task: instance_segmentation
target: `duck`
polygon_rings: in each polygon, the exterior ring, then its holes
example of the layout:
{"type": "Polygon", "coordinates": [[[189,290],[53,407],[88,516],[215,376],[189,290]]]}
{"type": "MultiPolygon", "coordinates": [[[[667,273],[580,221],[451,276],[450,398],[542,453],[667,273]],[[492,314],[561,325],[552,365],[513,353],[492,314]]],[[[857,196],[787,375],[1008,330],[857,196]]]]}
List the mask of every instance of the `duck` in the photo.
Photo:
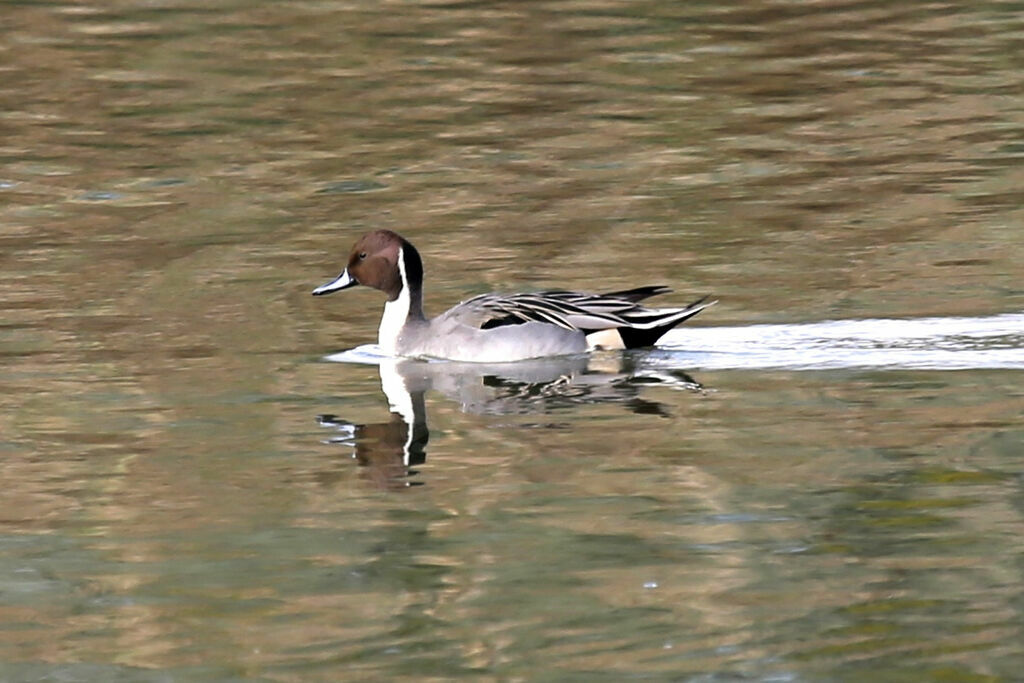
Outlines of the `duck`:
{"type": "Polygon", "coordinates": [[[486,293],[468,299],[430,319],[423,310],[424,267],[419,251],[397,232],[381,229],[364,234],[352,247],[345,269],[336,278],[312,290],[313,296],[323,296],[361,285],[380,290],[387,297],[378,332],[379,349],[389,356],[469,362],[500,363],[555,356],[583,354],[600,349],[629,349],[653,346],[666,332],[717,302],[706,296],[680,308],[651,309],[638,304],[650,297],[671,292],[668,287],[659,285],[595,294],[559,289],[513,294],[486,293]]]}

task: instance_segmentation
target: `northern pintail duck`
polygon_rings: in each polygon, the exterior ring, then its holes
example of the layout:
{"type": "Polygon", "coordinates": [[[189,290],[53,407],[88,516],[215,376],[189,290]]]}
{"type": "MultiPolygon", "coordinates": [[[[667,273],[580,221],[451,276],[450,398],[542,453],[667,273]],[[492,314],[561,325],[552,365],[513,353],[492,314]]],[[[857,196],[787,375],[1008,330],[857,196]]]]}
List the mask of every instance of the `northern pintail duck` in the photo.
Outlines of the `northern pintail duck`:
{"type": "Polygon", "coordinates": [[[361,284],[381,290],[387,298],[379,330],[379,346],[390,355],[491,363],[581,353],[598,348],[635,348],[653,345],[664,333],[714,303],[705,297],[681,308],[653,310],[636,303],[649,297],[671,291],[665,286],[649,286],[600,294],[555,290],[515,294],[483,294],[462,302],[435,318],[426,318],[422,307],[423,267],[419,253],[411,243],[392,231],[378,230],[362,236],[352,248],[345,270],[335,279],[313,290],[312,295],[325,295],[361,284]]]}

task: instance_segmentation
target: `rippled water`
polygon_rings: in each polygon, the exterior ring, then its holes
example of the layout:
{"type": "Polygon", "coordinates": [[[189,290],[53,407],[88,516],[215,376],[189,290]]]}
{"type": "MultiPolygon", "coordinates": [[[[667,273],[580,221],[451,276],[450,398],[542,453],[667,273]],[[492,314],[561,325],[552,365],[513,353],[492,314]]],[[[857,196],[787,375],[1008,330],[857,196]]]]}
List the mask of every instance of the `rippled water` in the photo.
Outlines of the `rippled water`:
{"type": "Polygon", "coordinates": [[[1022,8],[1009,2],[947,3],[407,2],[0,3],[0,468],[0,680],[482,680],[1018,680],[1024,665],[1021,595],[1024,374],[1022,8]],[[377,226],[398,230],[418,245],[426,263],[429,312],[484,291],[567,287],[605,291],[652,283],[672,286],[665,307],[711,292],[720,302],[649,350],[501,366],[393,362],[374,354],[380,293],[357,290],[317,300],[308,291],[335,273],[356,236],[377,226]]]}
{"type": "Polygon", "coordinates": [[[877,319],[833,321],[795,325],[755,325],[735,328],[719,327],[674,332],[661,346],[674,352],[667,356],[669,364],[705,369],[760,368],[823,369],[836,368],[945,369],[1024,369],[1024,314],[1005,314],[980,318],[877,319]]]}

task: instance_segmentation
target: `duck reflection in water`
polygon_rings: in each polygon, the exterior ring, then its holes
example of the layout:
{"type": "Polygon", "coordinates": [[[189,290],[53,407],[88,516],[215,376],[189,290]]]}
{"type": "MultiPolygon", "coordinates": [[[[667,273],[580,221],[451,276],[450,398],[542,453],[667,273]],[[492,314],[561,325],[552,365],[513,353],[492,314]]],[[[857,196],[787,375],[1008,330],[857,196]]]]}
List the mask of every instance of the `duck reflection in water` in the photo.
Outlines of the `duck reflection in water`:
{"type": "MultiPolygon", "coordinates": [[[[429,436],[424,395],[429,390],[434,390],[459,403],[463,412],[484,415],[542,415],[572,406],[601,403],[618,403],[634,413],[669,417],[669,412],[663,404],[639,396],[642,388],[656,383],[701,393],[704,388],[684,371],[650,367],[643,363],[644,353],[636,354],[558,357],[498,364],[439,362],[388,358],[380,360],[379,369],[382,389],[387,399],[391,413],[388,422],[355,424],[333,415],[318,415],[318,423],[339,432],[329,442],[354,448],[352,455],[374,486],[390,489],[404,488],[422,483],[412,479],[419,473],[415,468],[425,462],[429,436]]],[[[529,425],[537,427],[556,427],[552,422],[529,425]]]]}

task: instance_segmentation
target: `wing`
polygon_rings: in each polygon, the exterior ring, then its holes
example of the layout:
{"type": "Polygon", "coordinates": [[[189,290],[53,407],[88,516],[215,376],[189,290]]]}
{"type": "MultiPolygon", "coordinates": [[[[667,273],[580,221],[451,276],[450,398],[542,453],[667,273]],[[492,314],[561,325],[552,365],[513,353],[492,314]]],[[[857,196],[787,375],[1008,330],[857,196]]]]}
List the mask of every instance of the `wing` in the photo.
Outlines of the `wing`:
{"type": "Polygon", "coordinates": [[[505,295],[497,294],[481,295],[460,304],[456,309],[465,309],[463,322],[484,329],[535,321],[551,324],[568,329],[587,332],[624,327],[651,329],[662,326],[667,320],[680,318],[680,314],[702,304],[703,299],[683,309],[652,310],[639,305],[635,302],[670,290],[653,286],[603,294],[592,294],[561,290],[549,290],[541,292],[505,295]]]}

